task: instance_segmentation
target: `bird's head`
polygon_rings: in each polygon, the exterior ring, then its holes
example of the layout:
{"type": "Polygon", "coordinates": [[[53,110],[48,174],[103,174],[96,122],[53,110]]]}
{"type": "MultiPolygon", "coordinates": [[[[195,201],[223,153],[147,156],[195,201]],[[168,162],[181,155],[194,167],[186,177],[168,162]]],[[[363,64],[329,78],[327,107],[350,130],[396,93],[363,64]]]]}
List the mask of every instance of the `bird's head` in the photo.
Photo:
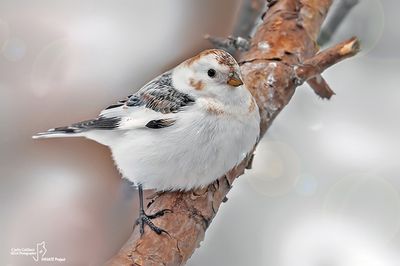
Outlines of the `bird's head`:
{"type": "Polygon", "coordinates": [[[175,71],[175,81],[177,89],[181,89],[192,95],[210,97],[228,97],[232,92],[241,88],[243,84],[241,77],[239,65],[233,57],[228,53],[222,50],[214,49],[206,50],[180,64],[175,71]]]}

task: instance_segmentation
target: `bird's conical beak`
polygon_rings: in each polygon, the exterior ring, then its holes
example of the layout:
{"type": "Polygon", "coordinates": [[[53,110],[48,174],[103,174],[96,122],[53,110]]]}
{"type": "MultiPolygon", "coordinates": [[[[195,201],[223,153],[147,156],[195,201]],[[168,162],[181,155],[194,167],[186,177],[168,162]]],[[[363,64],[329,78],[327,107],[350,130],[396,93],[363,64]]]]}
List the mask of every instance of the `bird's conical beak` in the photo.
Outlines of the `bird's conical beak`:
{"type": "Polygon", "coordinates": [[[239,75],[235,72],[231,72],[229,75],[229,80],[228,78],[227,84],[231,85],[232,86],[237,87],[243,85],[243,81],[240,79],[239,75]]]}

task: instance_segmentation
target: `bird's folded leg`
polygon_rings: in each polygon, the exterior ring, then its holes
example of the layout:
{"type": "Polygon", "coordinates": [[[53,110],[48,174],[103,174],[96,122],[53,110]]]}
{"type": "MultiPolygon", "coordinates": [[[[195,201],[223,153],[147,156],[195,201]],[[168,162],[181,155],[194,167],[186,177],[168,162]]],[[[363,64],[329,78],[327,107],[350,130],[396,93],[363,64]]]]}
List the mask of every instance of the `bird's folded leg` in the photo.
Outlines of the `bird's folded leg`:
{"type": "Polygon", "coordinates": [[[173,211],[169,209],[164,209],[157,212],[151,215],[147,215],[144,210],[143,195],[143,190],[142,185],[138,185],[139,195],[140,210],[138,219],[136,220],[135,225],[139,225],[140,227],[140,231],[141,237],[144,233],[144,226],[145,224],[149,226],[154,232],[160,235],[160,234],[165,233],[169,236],[169,233],[163,229],[156,226],[151,220],[162,216],[167,213],[171,213],[173,211]]]}

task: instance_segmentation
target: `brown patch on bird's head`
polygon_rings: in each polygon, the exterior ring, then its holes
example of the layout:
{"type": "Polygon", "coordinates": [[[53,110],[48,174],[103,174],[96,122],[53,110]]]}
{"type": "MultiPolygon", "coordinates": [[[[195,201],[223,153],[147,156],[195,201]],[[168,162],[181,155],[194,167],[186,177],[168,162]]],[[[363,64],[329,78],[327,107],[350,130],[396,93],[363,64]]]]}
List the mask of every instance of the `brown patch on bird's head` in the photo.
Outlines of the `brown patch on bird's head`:
{"type": "Polygon", "coordinates": [[[189,82],[190,86],[194,88],[196,90],[202,90],[204,87],[204,83],[200,80],[196,80],[198,81],[194,80],[196,79],[190,78],[189,82]]]}
{"type": "Polygon", "coordinates": [[[203,51],[195,56],[185,61],[186,65],[190,66],[192,64],[201,58],[201,57],[209,55],[214,55],[214,56],[218,63],[224,65],[228,66],[232,68],[237,64],[236,60],[228,53],[222,50],[218,49],[209,49],[204,51],[203,51]]]}
{"type": "Polygon", "coordinates": [[[234,67],[237,64],[235,59],[228,53],[222,50],[214,49],[212,50],[216,57],[216,58],[219,64],[225,65],[230,67],[234,67]]]}
{"type": "Polygon", "coordinates": [[[198,54],[186,60],[184,63],[186,66],[190,66],[195,62],[199,60],[201,56],[201,53],[198,54]]]}

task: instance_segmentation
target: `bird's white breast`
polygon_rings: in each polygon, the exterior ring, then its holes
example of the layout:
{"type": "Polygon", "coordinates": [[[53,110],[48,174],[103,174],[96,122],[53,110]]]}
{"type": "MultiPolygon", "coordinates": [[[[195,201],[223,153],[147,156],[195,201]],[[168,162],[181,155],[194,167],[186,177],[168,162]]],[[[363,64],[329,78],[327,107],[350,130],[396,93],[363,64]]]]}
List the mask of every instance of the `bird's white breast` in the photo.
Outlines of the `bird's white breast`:
{"type": "Polygon", "coordinates": [[[159,129],[152,129],[144,128],[126,131],[119,141],[110,146],[116,164],[124,177],[137,184],[141,184],[146,188],[161,190],[186,190],[198,187],[203,187],[213,182],[244,159],[246,155],[253,147],[259,135],[259,115],[257,107],[251,110],[248,105],[244,106],[242,112],[233,115],[225,112],[224,108],[220,109],[211,103],[210,109],[204,108],[209,102],[198,101],[196,104],[185,110],[171,115],[177,121],[173,126],[159,129]]]}

